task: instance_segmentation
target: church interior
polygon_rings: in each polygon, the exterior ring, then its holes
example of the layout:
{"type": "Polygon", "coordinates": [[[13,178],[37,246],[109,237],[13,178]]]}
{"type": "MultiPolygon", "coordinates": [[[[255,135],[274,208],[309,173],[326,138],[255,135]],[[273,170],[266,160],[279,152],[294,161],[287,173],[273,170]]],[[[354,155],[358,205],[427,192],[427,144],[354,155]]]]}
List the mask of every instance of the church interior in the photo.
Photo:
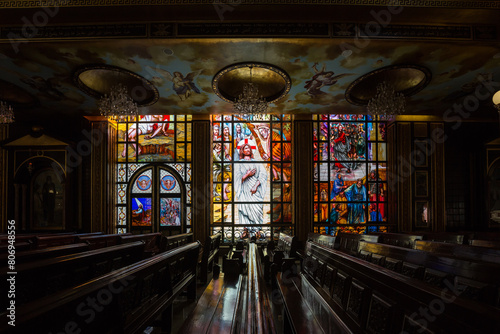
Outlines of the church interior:
{"type": "Polygon", "coordinates": [[[15,1],[0,1],[0,250],[4,297],[0,333],[350,333],[494,333],[500,331],[500,5],[498,1],[431,1],[367,0],[291,1],[193,0],[15,1]]]}

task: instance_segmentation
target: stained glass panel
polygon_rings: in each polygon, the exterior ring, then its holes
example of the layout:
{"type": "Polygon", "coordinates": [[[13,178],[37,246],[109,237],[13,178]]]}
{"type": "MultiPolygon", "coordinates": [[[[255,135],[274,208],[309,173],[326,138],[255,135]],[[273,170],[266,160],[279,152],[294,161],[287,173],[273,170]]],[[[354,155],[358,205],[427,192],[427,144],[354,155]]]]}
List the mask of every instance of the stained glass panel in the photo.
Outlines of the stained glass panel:
{"type": "Polygon", "coordinates": [[[132,226],[151,226],[151,217],[152,211],[151,202],[151,198],[134,198],[131,200],[132,214],[131,221],[132,226]]]}
{"type": "Polygon", "coordinates": [[[181,226],[181,198],[160,198],[160,226],[181,226]]]}
{"type": "Polygon", "coordinates": [[[386,160],[386,149],[385,136],[380,135],[378,130],[386,128],[384,123],[374,121],[361,115],[315,115],[313,125],[313,150],[314,194],[314,214],[315,230],[322,233],[335,235],[339,231],[349,231],[355,233],[364,233],[369,230],[365,227],[387,221],[386,216],[387,197],[386,168],[385,163],[379,163],[386,160]]]}
{"type": "Polygon", "coordinates": [[[128,231],[127,226],[152,226],[151,222],[143,219],[154,217],[157,222],[158,226],[179,226],[175,221],[175,216],[189,224],[191,220],[191,208],[190,197],[186,199],[186,218],[181,210],[180,215],[172,216],[170,212],[161,211],[161,207],[169,204],[173,205],[174,198],[180,198],[181,188],[185,184],[180,184],[170,173],[168,177],[161,168],[151,169],[137,177],[136,171],[152,162],[172,162],[167,165],[174,168],[181,176],[186,185],[186,196],[191,196],[190,188],[191,178],[191,160],[192,116],[175,115],[141,115],[136,118],[131,117],[117,121],[117,139],[118,159],[116,180],[117,184],[117,227],[124,231],[128,231]],[[137,201],[143,202],[143,215],[139,210],[137,201]],[[134,177],[134,182],[127,190],[127,185],[134,177]],[[151,202],[151,198],[157,198],[156,203],[151,202]],[[126,198],[133,193],[134,197],[126,198]],[[149,194],[142,197],[138,194],[149,194]],[[141,218],[137,218],[142,214],[141,218]]]}
{"type": "MultiPolygon", "coordinates": [[[[247,238],[253,235],[267,235],[263,232],[263,225],[278,222],[284,222],[291,223],[291,151],[291,118],[278,115],[252,115],[248,116],[232,115],[213,115],[212,119],[213,159],[213,223],[222,223],[229,227],[234,226],[234,230],[224,229],[225,238],[237,240],[241,238],[247,238]],[[283,161],[289,162],[283,165],[283,161]]],[[[267,227],[266,231],[271,235],[271,230],[267,227]]]]}

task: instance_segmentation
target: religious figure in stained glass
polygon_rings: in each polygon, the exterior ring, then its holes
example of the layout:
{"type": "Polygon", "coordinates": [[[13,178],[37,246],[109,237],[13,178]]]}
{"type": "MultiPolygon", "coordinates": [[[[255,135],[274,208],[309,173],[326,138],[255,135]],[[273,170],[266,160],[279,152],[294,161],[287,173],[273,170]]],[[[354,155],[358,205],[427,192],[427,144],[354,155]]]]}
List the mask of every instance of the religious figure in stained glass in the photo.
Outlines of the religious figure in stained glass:
{"type": "Polygon", "coordinates": [[[366,187],[362,184],[362,180],[358,179],[356,183],[350,186],[344,193],[347,199],[347,200],[352,203],[348,203],[349,212],[348,213],[348,224],[357,224],[365,222],[365,204],[367,200],[367,196],[366,187]]]}
{"type": "Polygon", "coordinates": [[[267,177],[267,173],[262,163],[252,163],[254,160],[254,153],[249,143],[241,145],[239,153],[239,158],[242,163],[236,164],[234,182],[237,201],[242,202],[253,202],[251,203],[238,204],[239,218],[239,223],[247,225],[254,224],[263,224],[263,204],[265,193],[265,188],[267,177]]]}

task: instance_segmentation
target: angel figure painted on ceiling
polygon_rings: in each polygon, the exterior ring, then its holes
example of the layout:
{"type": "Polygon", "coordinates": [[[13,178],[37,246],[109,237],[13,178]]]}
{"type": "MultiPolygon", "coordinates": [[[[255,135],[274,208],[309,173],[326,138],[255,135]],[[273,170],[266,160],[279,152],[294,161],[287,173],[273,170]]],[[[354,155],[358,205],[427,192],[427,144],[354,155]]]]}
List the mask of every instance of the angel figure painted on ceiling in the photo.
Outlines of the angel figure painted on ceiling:
{"type": "Polygon", "coordinates": [[[326,66],[324,63],[320,71],[317,68],[318,63],[313,63],[312,68],[314,69],[315,73],[311,80],[306,81],[304,88],[308,89],[307,90],[307,94],[313,97],[321,94],[325,94],[325,92],[321,91],[321,88],[325,86],[330,86],[334,84],[341,78],[350,75],[345,73],[334,76],[334,71],[326,71],[326,66]]]}
{"type": "Polygon", "coordinates": [[[184,76],[181,72],[175,71],[172,75],[169,71],[161,69],[157,66],[155,69],[151,68],[159,73],[166,79],[173,82],[173,86],[172,87],[179,97],[181,101],[186,100],[193,92],[199,94],[200,90],[198,89],[193,81],[195,77],[201,73],[202,69],[195,71],[191,72],[184,76]]]}

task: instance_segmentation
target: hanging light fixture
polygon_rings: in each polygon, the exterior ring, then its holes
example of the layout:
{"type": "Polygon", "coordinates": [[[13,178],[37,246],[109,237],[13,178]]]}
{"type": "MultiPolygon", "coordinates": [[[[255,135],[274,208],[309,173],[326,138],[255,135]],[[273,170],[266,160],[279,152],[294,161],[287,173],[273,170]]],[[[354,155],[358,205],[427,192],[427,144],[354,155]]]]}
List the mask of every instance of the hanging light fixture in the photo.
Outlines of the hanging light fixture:
{"type": "Polygon", "coordinates": [[[112,87],[109,96],[106,94],[99,100],[98,105],[99,110],[101,115],[113,119],[117,119],[129,116],[134,116],[138,115],[138,107],[134,100],[128,95],[126,87],[122,84],[118,84],[117,86],[112,87]]]}
{"type": "Polygon", "coordinates": [[[1,101],[0,102],[0,124],[7,124],[12,123],[16,120],[14,120],[14,115],[12,107],[5,102],[1,101]]]}
{"type": "Polygon", "coordinates": [[[394,88],[390,85],[383,81],[377,85],[377,91],[374,97],[370,99],[367,106],[367,110],[368,114],[372,116],[381,120],[392,120],[397,115],[403,114],[405,111],[405,96],[401,93],[397,93],[394,88]]]}
{"type": "Polygon", "coordinates": [[[268,109],[268,103],[264,97],[259,94],[258,86],[253,83],[252,76],[252,66],[249,66],[250,74],[250,82],[245,82],[243,85],[243,90],[234,103],[234,110],[240,114],[247,115],[266,114],[268,109]]]}

